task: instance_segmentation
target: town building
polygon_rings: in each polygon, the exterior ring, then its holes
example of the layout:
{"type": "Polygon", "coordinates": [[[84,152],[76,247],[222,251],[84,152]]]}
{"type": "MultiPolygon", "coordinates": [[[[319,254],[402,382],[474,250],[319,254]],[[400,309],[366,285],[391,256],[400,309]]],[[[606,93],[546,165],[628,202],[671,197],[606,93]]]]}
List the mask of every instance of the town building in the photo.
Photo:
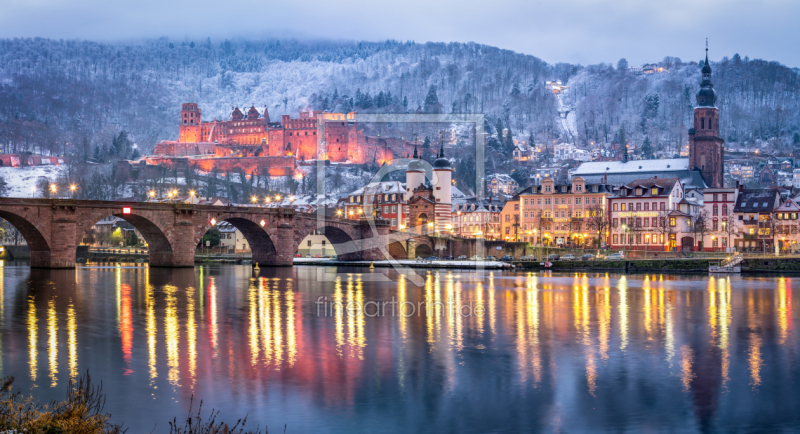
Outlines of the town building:
{"type": "Polygon", "coordinates": [[[462,203],[453,205],[453,229],[452,234],[462,238],[481,238],[489,240],[503,239],[501,227],[501,213],[503,209],[502,203],[493,202],[491,199],[485,199],[479,200],[473,199],[462,203]]]}
{"type": "Polygon", "coordinates": [[[325,235],[321,234],[319,230],[315,230],[303,239],[298,247],[298,252],[296,252],[302,256],[309,255],[313,257],[327,257],[337,254],[325,235]]]}
{"type": "Polygon", "coordinates": [[[792,183],[794,188],[800,190],[800,169],[794,169],[793,172],[792,179],[792,183]]]}
{"type": "Polygon", "coordinates": [[[224,252],[231,253],[249,253],[250,249],[247,241],[242,233],[233,225],[225,221],[218,223],[217,228],[220,234],[220,243],[219,245],[224,252]]]}
{"type": "Polygon", "coordinates": [[[781,199],[779,189],[748,189],[740,188],[734,209],[737,225],[740,231],[741,237],[735,240],[735,249],[744,252],[774,252],[776,221],[773,216],[773,212],[780,204],[781,199]]]}
{"type": "Polygon", "coordinates": [[[791,198],[787,198],[783,203],[774,210],[776,233],[779,252],[796,252],[798,248],[798,241],[800,241],[800,237],[798,225],[800,224],[800,206],[797,201],[791,198]]]}
{"type": "Polygon", "coordinates": [[[520,240],[521,235],[520,202],[520,195],[530,192],[531,187],[529,187],[514,196],[504,204],[500,214],[500,238],[506,241],[511,241],[515,242],[520,240]]]}
{"type": "Polygon", "coordinates": [[[739,190],[738,188],[710,188],[703,191],[702,199],[704,216],[704,224],[706,224],[708,232],[703,241],[704,250],[709,251],[719,251],[728,252],[733,250],[734,240],[739,234],[736,227],[737,223],[735,217],[734,209],[737,201],[739,190]]]}
{"type": "Polygon", "coordinates": [[[591,161],[592,157],[591,152],[577,148],[574,144],[568,143],[555,144],[553,148],[553,156],[555,160],[568,160],[587,161],[591,161]]]}
{"type": "Polygon", "coordinates": [[[570,183],[559,184],[551,178],[544,179],[541,184],[532,186],[520,194],[520,218],[521,222],[520,241],[562,246],[587,246],[599,237],[604,238],[602,232],[607,225],[601,223],[606,219],[606,197],[612,193],[611,186],[604,184],[590,184],[580,177],[574,177],[570,183]]]}
{"type": "Polygon", "coordinates": [[[487,177],[487,186],[489,191],[494,195],[502,194],[507,195],[512,195],[519,189],[519,185],[509,174],[494,174],[487,177]]]}
{"type": "Polygon", "coordinates": [[[538,159],[535,145],[530,145],[523,143],[521,143],[516,145],[512,153],[514,160],[522,163],[534,161],[538,159]]]}
{"type": "Polygon", "coordinates": [[[689,221],[699,210],[699,203],[685,201],[683,187],[678,178],[648,178],[634,181],[620,188],[616,194],[607,198],[610,222],[610,244],[613,249],[624,248],[646,250],[677,250],[684,249],[693,250],[694,240],[689,234],[689,221]],[[683,201],[685,205],[682,209],[678,205],[683,201]]]}
{"type": "Polygon", "coordinates": [[[384,182],[372,182],[348,195],[344,208],[344,215],[350,219],[364,219],[371,218],[389,220],[392,230],[401,230],[406,221],[404,206],[406,202],[406,184],[398,181],[388,181],[384,182]]]}

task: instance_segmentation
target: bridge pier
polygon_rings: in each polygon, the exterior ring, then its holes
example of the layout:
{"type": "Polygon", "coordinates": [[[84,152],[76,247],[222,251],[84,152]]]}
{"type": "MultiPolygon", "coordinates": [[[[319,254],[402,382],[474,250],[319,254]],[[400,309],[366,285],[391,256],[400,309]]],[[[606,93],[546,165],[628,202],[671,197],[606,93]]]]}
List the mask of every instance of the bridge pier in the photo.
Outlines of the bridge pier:
{"type": "Polygon", "coordinates": [[[76,264],[76,220],[65,218],[57,218],[52,220],[50,227],[51,232],[50,237],[50,251],[38,250],[31,250],[31,267],[36,268],[75,268],[76,264]]]}
{"type": "Polygon", "coordinates": [[[286,223],[278,224],[278,226],[272,237],[272,245],[274,249],[262,246],[258,249],[254,249],[252,263],[261,266],[292,266],[295,250],[296,250],[294,238],[294,229],[292,225],[286,223]]]}

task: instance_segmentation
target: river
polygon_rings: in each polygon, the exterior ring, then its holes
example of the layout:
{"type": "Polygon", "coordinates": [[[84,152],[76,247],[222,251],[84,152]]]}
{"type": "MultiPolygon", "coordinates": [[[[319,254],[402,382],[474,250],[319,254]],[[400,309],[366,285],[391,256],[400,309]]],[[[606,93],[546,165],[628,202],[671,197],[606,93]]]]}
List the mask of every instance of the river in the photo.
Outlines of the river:
{"type": "Polygon", "coordinates": [[[44,400],[63,398],[69,379],[89,370],[94,381],[102,380],[107,397],[105,410],[134,433],[167,432],[172,418],[185,419],[192,398],[230,424],[248,414],[247,427],[291,432],[450,432],[617,431],[800,430],[800,372],[797,310],[792,301],[800,295],[800,278],[775,276],[635,275],[526,273],[501,271],[354,269],[327,267],[264,268],[257,272],[243,265],[205,266],[192,269],[151,269],[144,266],[81,267],[75,270],[32,270],[23,265],[4,264],[0,273],[0,374],[16,376],[15,386],[44,400]]]}

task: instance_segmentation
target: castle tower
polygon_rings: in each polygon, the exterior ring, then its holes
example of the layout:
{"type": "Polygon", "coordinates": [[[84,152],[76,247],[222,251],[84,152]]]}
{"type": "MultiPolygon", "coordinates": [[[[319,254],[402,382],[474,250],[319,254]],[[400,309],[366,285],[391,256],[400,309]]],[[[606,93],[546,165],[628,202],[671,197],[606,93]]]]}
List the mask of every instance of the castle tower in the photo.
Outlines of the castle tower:
{"type": "Polygon", "coordinates": [[[180,118],[179,137],[179,142],[198,142],[202,141],[201,136],[201,110],[199,108],[197,103],[184,103],[182,106],[180,118]]]}
{"type": "Polygon", "coordinates": [[[433,164],[433,173],[432,192],[435,202],[435,208],[437,231],[440,233],[448,233],[452,227],[452,210],[451,206],[452,198],[452,167],[449,161],[445,158],[442,141],[440,149],[440,152],[433,164]]]}
{"type": "Polygon", "coordinates": [[[694,112],[693,127],[688,130],[689,142],[689,170],[699,170],[708,186],[712,188],[724,188],[724,140],[719,137],[719,111],[715,104],[717,97],[711,81],[712,70],[708,60],[708,48],[706,48],[706,56],[702,72],[702,78],[701,87],[696,96],[696,105],[694,112]]]}

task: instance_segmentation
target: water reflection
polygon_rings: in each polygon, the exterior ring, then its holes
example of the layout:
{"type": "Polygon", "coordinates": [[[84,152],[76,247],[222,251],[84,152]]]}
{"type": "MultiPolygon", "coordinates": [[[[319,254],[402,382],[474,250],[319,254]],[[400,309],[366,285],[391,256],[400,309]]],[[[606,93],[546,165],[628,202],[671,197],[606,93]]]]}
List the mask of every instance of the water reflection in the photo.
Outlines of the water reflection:
{"type": "Polygon", "coordinates": [[[787,430],[800,428],[797,353],[792,297],[798,291],[796,279],[647,275],[501,273],[425,272],[423,287],[414,286],[401,275],[390,275],[393,283],[366,282],[358,269],[345,269],[332,281],[317,281],[315,268],[265,269],[256,275],[247,266],[209,267],[178,271],[130,267],[55,272],[5,266],[0,277],[0,366],[4,375],[18,375],[18,384],[46,398],[59,398],[70,379],[88,368],[110,393],[106,409],[137,433],[184,414],[192,395],[220,411],[227,421],[249,413],[253,424],[288,425],[298,431],[364,432],[377,425],[390,432],[437,432],[449,426],[464,432],[510,431],[662,430],[787,430]],[[321,312],[315,303],[321,296],[327,302],[321,312]],[[377,315],[383,302],[391,306],[377,315]]]}

